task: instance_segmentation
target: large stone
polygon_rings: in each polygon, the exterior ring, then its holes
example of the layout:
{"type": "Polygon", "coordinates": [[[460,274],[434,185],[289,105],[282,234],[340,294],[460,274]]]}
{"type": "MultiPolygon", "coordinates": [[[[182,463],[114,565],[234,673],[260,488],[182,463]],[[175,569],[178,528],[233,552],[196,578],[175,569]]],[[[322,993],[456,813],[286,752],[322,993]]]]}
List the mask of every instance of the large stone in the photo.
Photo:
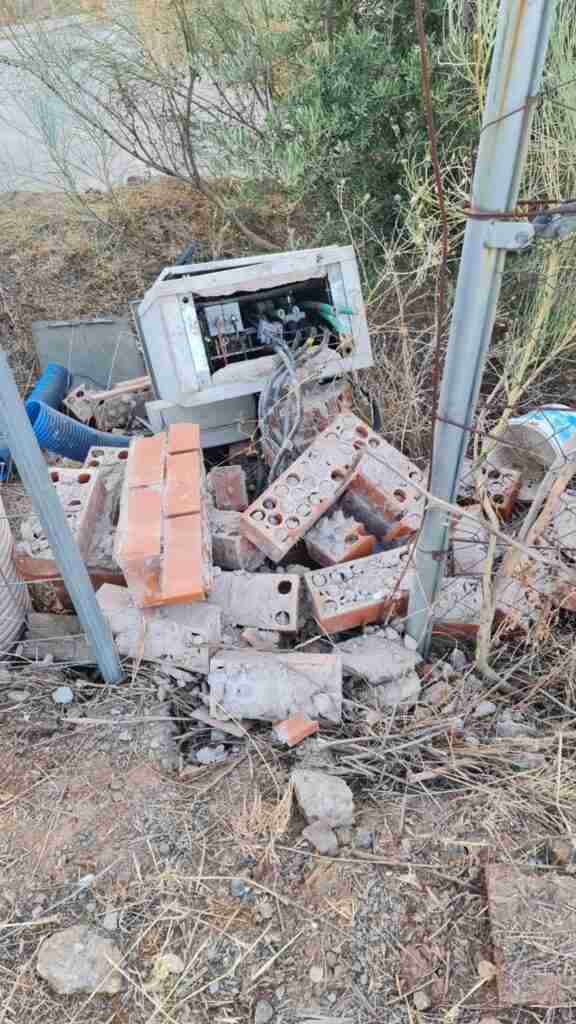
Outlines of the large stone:
{"type": "Polygon", "coordinates": [[[332,827],[352,825],[354,818],[354,805],[352,792],[344,780],[321,771],[298,769],[293,772],[291,777],[297,799],[303,813],[309,823],[320,821],[332,827]]]}
{"type": "Polygon", "coordinates": [[[413,704],[418,702],[420,695],[422,686],[421,681],[416,672],[410,672],[409,674],[399,679],[375,688],[373,692],[377,703],[380,707],[394,706],[398,704],[413,704]]]}
{"type": "Polygon", "coordinates": [[[396,632],[391,629],[388,629],[347,640],[337,645],[337,650],[341,654],[344,675],[348,674],[358,677],[375,686],[387,682],[391,682],[412,674],[415,668],[422,660],[421,656],[415,651],[407,649],[396,632]]]}
{"type": "Polygon", "coordinates": [[[76,925],[55,933],[44,940],[38,952],[37,971],[60,995],[69,995],[80,993],[116,994],[121,990],[122,976],[114,965],[121,963],[122,955],[114,942],[108,937],[104,937],[90,927],[83,925],[76,925]]]}
{"type": "Polygon", "coordinates": [[[302,835],[320,854],[335,857],[338,853],[338,840],[336,834],[330,826],[323,822],[317,821],[309,825],[303,830],[302,835]]]}
{"type": "Polygon", "coordinates": [[[249,650],[221,651],[211,660],[209,680],[212,716],[221,718],[223,714],[239,719],[245,718],[276,722],[302,713],[311,719],[325,718],[338,723],[341,718],[342,690],[342,673],[340,657],[336,654],[312,654],[293,652],[266,653],[249,650]]]}

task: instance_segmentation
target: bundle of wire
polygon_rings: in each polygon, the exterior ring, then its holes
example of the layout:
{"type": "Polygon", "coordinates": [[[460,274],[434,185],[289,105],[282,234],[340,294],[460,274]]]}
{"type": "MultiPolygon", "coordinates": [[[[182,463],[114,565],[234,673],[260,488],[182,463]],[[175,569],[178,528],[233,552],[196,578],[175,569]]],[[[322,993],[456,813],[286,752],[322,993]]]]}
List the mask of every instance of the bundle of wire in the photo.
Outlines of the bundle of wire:
{"type": "Polygon", "coordinates": [[[312,390],[323,376],[318,357],[325,353],[329,355],[330,330],[325,329],[320,336],[315,332],[302,345],[302,337],[297,335],[290,345],[279,339],[275,339],[273,346],[278,356],[277,364],[260,394],[258,414],[260,432],[262,441],[271,454],[272,459],[267,483],[273,482],[292,459],[294,440],[302,421],[303,395],[307,390],[312,390]],[[317,361],[317,367],[309,366],[309,373],[305,367],[313,361],[317,361]]]}

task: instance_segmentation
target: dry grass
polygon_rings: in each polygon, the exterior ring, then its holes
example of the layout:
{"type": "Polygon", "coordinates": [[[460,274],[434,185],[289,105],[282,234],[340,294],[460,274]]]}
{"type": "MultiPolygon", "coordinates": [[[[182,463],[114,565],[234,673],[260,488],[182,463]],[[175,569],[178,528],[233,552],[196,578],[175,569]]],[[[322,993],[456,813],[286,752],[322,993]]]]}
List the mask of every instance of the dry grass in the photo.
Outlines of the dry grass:
{"type": "MultiPolygon", "coordinates": [[[[9,353],[19,384],[24,390],[35,381],[36,371],[30,328],[33,320],[86,318],[106,314],[128,314],[128,301],[143,294],[164,266],[168,265],[194,239],[201,243],[208,259],[245,253],[245,244],[232,226],[207,205],[203,197],[187,186],[164,177],[139,186],[122,186],[109,193],[88,192],[72,201],[69,197],[28,193],[5,194],[0,205],[0,336],[9,353]]],[[[272,195],[264,230],[282,240],[286,224],[286,213],[272,195]]]]}

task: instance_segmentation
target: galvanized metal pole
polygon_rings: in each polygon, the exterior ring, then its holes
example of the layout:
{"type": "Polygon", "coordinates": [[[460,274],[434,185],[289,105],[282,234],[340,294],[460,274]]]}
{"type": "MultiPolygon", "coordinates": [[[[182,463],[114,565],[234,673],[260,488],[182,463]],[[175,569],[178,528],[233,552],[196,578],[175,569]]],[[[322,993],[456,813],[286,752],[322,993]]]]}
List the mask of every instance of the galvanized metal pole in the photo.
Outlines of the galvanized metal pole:
{"type": "Polygon", "coordinates": [[[23,403],[20,397],[5,354],[0,348],[0,431],[5,434],[9,448],[27,492],[33,501],[34,509],[43,526],[66,587],[91,646],[103,677],[107,683],[118,683],[124,676],[110,630],[97,602],[90,578],[75,542],[54,488],[23,403]]]}
{"type": "MultiPolygon", "coordinates": [[[[448,347],[439,400],[438,421],[435,427],[431,495],[449,502],[454,501],[478,397],[498,301],[506,249],[521,249],[532,237],[520,225],[496,219],[475,219],[472,215],[467,224],[457,286],[448,347]]],[[[556,0],[501,0],[488,92],[472,191],[472,214],[505,214],[515,208],[528,143],[535,100],[539,89],[556,0]]],[[[430,502],[425,514],[415,553],[415,574],[410,593],[407,628],[423,654],[428,649],[436,599],[444,574],[448,545],[449,515],[430,502]]]]}

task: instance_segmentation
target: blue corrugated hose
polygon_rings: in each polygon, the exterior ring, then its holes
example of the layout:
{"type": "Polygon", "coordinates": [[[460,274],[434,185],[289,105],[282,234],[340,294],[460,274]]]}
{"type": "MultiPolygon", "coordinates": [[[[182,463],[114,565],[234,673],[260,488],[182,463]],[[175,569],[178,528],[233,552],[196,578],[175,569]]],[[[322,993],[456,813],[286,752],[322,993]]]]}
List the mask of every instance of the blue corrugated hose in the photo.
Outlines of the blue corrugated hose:
{"type": "Polygon", "coordinates": [[[47,366],[26,401],[39,401],[54,408],[59,409],[71,383],[72,378],[68,370],[62,365],[50,362],[47,366]]]}
{"type": "MultiPolygon", "coordinates": [[[[37,440],[42,448],[78,461],[84,461],[90,446],[123,447],[128,446],[130,438],[99,432],[58,412],[69,387],[71,379],[67,369],[56,363],[49,363],[26,401],[26,406],[37,440]]],[[[0,481],[6,480],[11,470],[11,457],[8,448],[1,448],[0,453],[0,481]]]]}
{"type": "MultiPolygon", "coordinates": [[[[28,398],[30,400],[40,401],[54,408],[59,409],[71,382],[71,376],[66,368],[59,364],[51,362],[46,367],[28,398]]],[[[11,466],[11,456],[8,448],[0,448],[0,481],[6,480],[10,474],[11,466]]]]}
{"type": "Polygon", "coordinates": [[[27,400],[26,406],[36,437],[41,448],[82,463],[91,447],[127,447],[130,442],[130,437],[101,432],[72,419],[42,402],[27,400]]]}

